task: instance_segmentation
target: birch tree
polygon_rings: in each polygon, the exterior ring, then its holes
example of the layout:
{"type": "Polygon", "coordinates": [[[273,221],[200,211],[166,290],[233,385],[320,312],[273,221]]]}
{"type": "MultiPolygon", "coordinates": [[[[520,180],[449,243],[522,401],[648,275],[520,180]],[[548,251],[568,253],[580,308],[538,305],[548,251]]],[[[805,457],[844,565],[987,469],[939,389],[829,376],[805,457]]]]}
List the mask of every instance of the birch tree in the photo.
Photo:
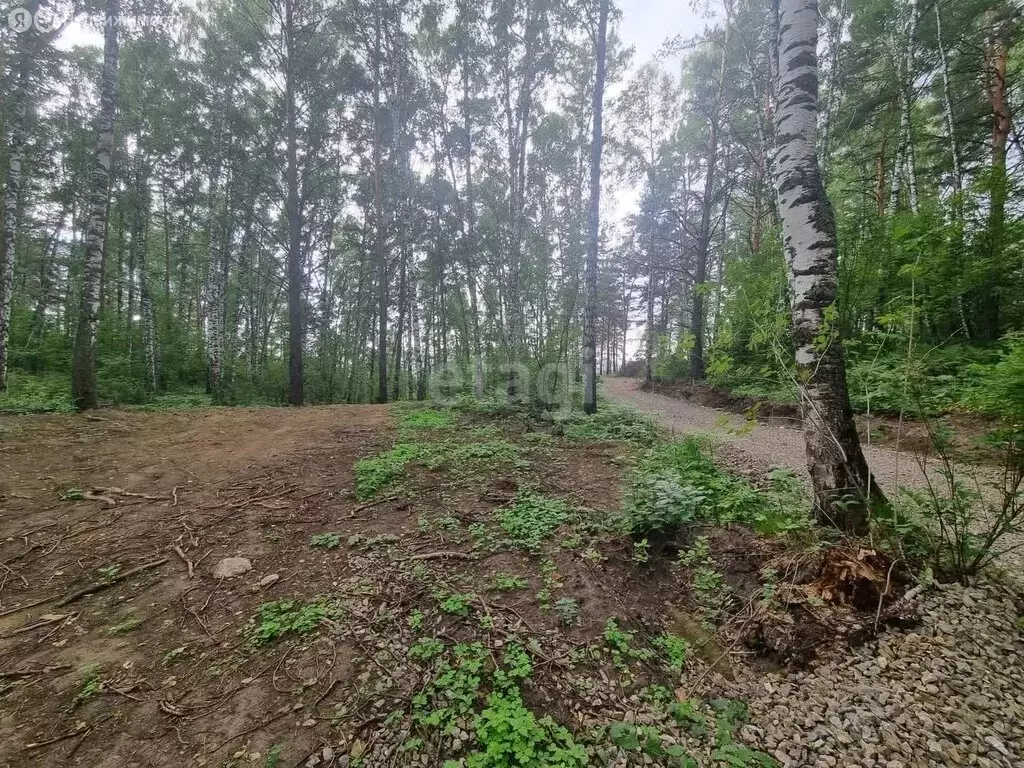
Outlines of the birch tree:
{"type": "Polygon", "coordinates": [[[847,388],[844,352],[836,323],[837,267],[837,242],[834,216],[824,188],[816,154],[818,107],[817,29],[818,25],[818,0],[775,0],[779,28],[775,176],[789,280],[796,373],[809,470],[811,475],[817,518],[851,532],[866,532],[870,500],[882,498],[865,460],[854,423],[847,388]]]}
{"type": "Polygon", "coordinates": [[[72,396],[75,407],[79,410],[92,409],[98,406],[96,362],[96,352],[103,273],[103,260],[105,233],[107,220],[114,135],[119,48],[118,29],[120,18],[120,0],[106,0],[104,20],[104,50],[100,92],[101,104],[96,123],[96,141],[91,174],[87,193],[88,205],[87,222],[84,238],[85,251],[82,295],[78,319],[72,369],[72,396]]]}

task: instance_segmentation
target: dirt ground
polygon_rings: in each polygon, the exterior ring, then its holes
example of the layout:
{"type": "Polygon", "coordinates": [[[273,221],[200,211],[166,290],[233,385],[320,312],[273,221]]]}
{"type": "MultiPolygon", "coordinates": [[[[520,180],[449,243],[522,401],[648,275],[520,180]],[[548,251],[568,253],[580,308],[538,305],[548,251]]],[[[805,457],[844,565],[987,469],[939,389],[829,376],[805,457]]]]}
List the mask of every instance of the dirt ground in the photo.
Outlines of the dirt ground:
{"type": "MultiPolygon", "coordinates": [[[[542,587],[534,558],[510,551],[475,559],[461,554],[457,568],[438,554],[466,544],[465,529],[512,499],[525,480],[544,492],[592,509],[617,509],[624,454],[619,444],[551,447],[538,439],[522,466],[499,473],[414,469],[410,490],[362,501],[354,498],[353,463],[387,448],[395,441],[395,414],[384,406],[343,406],[300,409],[220,409],[154,413],[107,411],[87,416],[25,416],[0,419],[0,766],[171,766],[300,765],[329,748],[363,757],[363,765],[388,765],[401,739],[378,755],[373,744],[386,739],[380,723],[396,709],[403,710],[423,681],[405,657],[411,639],[406,619],[422,607],[439,638],[456,641],[473,637],[462,623],[435,616],[437,589],[476,589],[479,610],[507,637],[557,635],[563,651],[598,634],[611,614],[627,622],[663,614],[665,602],[677,592],[673,574],[655,568],[638,574],[630,570],[628,544],[610,559],[628,563],[618,570],[554,547],[546,585],[573,593],[580,615],[570,629],[530,598],[482,594],[496,572],[520,573],[533,589],[542,587]],[[252,648],[244,636],[245,625],[267,600],[309,601],[327,595],[345,605],[335,630],[252,648]],[[235,578],[214,578],[215,565],[228,557],[247,557],[253,569],[235,578]],[[312,548],[310,536],[327,531],[338,533],[342,547],[312,548]]],[[[524,693],[561,718],[579,717],[549,682],[524,693]]]]}
{"type": "Polygon", "coordinates": [[[326,585],[339,574],[309,567],[308,531],[349,516],[352,461],[382,447],[389,416],[384,406],[302,409],[219,409],[170,413],[104,412],[95,416],[5,416],[0,424],[0,684],[6,685],[0,725],[0,754],[4,765],[179,765],[201,757],[213,758],[232,747],[232,735],[252,726],[254,717],[277,712],[284,700],[272,686],[247,686],[271,665],[275,680],[301,680],[321,686],[345,673],[353,652],[342,645],[328,655],[314,647],[290,660],[243,658],[236,653],[238,626],[265,594],[326,585]],[[252,560],[253,571],[238,579],[215,580],[211,572],[218,560],[239,554],[252,560]],[[102,695],[77,699],[84,666],[99,665],[105,682],[102,695]],[[87,586],[111,577],[119,579],[96,593],[68,599],[87,586]],[[273,572],[280,578],[264,590],[258,582],[273,572]],[[125,579],[131,568],[153,566],[125,579]]]}

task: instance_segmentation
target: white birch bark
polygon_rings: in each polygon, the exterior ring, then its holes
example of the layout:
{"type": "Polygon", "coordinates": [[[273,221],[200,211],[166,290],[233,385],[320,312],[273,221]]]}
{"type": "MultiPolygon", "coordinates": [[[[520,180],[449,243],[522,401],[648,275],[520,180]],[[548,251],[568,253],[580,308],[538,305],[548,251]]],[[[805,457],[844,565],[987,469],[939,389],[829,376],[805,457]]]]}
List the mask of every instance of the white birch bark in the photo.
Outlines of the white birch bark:
{"type": "Polygon", "coordinates": [[[88,212],[84,240],[85,251],[83,289],[76,335],[72,373],[72,395],[77,410],[96,408],[98,404],[96,373],[96,348],[103,269],[103,250],[107,220],[114,133],[119,46],[117,33],[120,14],[120,0],[106,0],[104,27],[104,55],[101,82],[101,106],[97,121],[97,138],[88,194],[88,212]]]}
{"type": "Polygon", "coordinates": [[[8,350],[13,288],[13,276],[15,264],[15,250],[22,182],[22,167],[25,147],[24,126],[27,110],[27,68],[24,64],[19,77],[9,124],[8,168],[3,203],[3,252],[0,261],[0,392],[6,390],[8,350]]]}
{"type": "Polygon", "coordinates": [[[817,30],[818,0],[778,0],[779,20],[775,177],[788,271],[797,377],[809,469],[814,491],[817,518],[858,533],[867,529],[867,501],[878,494],[862,452],[852,416],[847,387],[843,349],[834,322],[834,308],[837,292],[837,245],[834,215],[825,193],[816,153],[818,106],[817,30]]]}
{"type": "Polygon", "coordinates": [[[948,59],[943,38],[941,10],[939,2],[935,2],[934,7],[936,22],[936,36],[943,82],[943,112],[948,141],[951,154],[954,194],[958,194],[962,189],[962,163],[956,136],[951,94],[951,80],[948,59]]]}

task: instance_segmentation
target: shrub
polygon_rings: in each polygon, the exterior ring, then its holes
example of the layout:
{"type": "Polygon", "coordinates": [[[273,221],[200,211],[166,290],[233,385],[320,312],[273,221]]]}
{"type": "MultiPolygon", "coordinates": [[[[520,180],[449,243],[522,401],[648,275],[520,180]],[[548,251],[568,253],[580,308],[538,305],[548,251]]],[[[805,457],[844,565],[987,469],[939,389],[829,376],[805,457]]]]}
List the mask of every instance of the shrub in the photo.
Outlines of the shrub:
{"type": "Polygon", "coordinates": [[[670,534],[681,525],[694,519],[720,524],[743,523],[769,534],[787,532],[806,527],[810,522],[805,510],[809,508],[800,480],[787,470],[773,470],[768,488],[758,490],[746,480],[717,467],[710,454],[708,439],[692,436],[682,440],[665,444],[651,451],[642,458],[627,494],[626,525],[635,536],[656,533],[670,534]]]}

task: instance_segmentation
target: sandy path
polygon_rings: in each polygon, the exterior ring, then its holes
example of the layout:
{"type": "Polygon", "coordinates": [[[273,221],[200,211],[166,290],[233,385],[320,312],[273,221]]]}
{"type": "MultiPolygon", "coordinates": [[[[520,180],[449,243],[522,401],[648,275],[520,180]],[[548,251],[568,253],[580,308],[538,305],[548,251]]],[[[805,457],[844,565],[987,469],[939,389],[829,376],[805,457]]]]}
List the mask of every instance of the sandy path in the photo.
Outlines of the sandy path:
{"type": "MultiPolygon", "coordinates": [[[[706,433],[725,441],[738,457],[748,458],[753,468],[780,466],[787,467],[802,475],[807,475],[807,462],[802,432],[791,427],[749,423],[740,415],[659,394],[641,391],[638,379],[606,378],[605,390],[613,399],[657,416],[673,434],[706,433]]],[[[900,486],[920,487],[925,485],[925,476],[914,455],[905,451],[897,452],[888,448],[865,446],[866,457],[876,479],[890,495],[900,486]]],[[[929,475],[940,480],[939,474],[930,467],[929,475]]]]}
{"type": "MultiPolygon", "coordinates": [[[[603,380],[606,394],[617,401],[656,416],[674,436],[697,433],[708,434],[723,442],[729,465],[749,468],[752,474],[762,474],[771,467],[786,467],[806,478],[808,474],[803,436],[799,430],[790,427],[748,422],[739,415],[687,401],[641,390],[639,380],[624,378],[610,377],[603,380]]],[[[915,454],[907,451],[898,452],[886,447],[864,446],[865,454],[874,477],[892,500],[897,497],[900,488],[923,488],[926,484],[926,476],[915,454]]],[[[982,492],[990,502],[997,502],[1000,494],[993,486],[1001,478],[994,467],[958,466],[960,476],[970,485],[976,479],[982,492]]],[[[1012,568],[1024,568],[1024,534],[1009,534],[999,545],[999,549],[1012,549],[1001,557],[1001,563],[1012,568]]],[[[933,460],[928,467],[928,475],[939,493],[943,492],[945,481],[939,473],[937,463],[933,460]]]]}

